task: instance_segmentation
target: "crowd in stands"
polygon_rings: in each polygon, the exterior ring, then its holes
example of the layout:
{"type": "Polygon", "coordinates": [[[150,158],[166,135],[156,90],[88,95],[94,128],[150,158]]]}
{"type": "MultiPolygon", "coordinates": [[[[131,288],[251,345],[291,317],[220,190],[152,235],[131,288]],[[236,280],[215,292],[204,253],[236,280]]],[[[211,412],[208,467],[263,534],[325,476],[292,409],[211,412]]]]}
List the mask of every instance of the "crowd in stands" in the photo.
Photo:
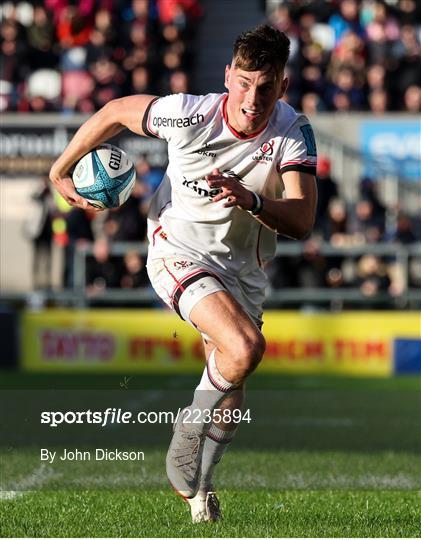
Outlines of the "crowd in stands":
{"type": "MultiPolygon", "coordinates": [[[[199,0],[40,0],[16,0],[4,2],[0,9],[1,20],[0,33],[2,60],[0,71],[0,110],[40,112],[54,110],[68,112],[93,112],[113,98],[134,93],[154,93],[161,95],[194,90],[189,79],[193,67],[195,54],[194,40],[197,23],[203,13],[199,0]]],[[[290,36],[292,43],[289,67],[290,85],[286,99],[295,107],[309,114],[321,111],[370,110],[376,115],[391,110],[418,112],[421,106],[421,57],[420,52],[421,2],[413,0],[266,0],[270,6],[269,22],[290,36]]]]}
{"type": "MultiPolygon", "coordinates": [[[[50,111],[91,113],[112,99],[132,93],[164,94],[193,91],[190,76],[194,67],[195,35],[203,10],[199,0],[17,0],[3,2],[0,8],[0,41],[2,60],[0,67],[0,111],[41,112],[50,111]]],[[[267,0],[269,23],[290,35],[292,47],[288,71],[290,84],[286,98],[294,107],[309,114],[325,111],[369,111],[377,115],[389,110],[419,113],[421,106],[421,2],[413,0],[267,0]]],[[[407,244],[420,240],[419,223],[402,212],[386,208],[377,194],[375,179],[361,179],[359,200],[351,206],[344,199],[331,173],[329,160],[321,156],[318,167],[319,202],[314,234],[306,241],[303,255],[276,258],[268,267],[272,288],[297,287],[358,287],[368,298],[382,291],[397,297],[406,285],[402,269],[395,258],[367,255],[352,257],[324,255],[319,248],[324,241],[336,246],[374,245],[380,241],[407,244]],[[386,219],[391,212],[396,214],[396,220],[386,219]]],[[[68,207],[43,183],[34,198],[40,210],[27,233],[34,246],[34,284],[36,288],[48,287],[52,242],[62,246],[64,255],[63,287],[68,288],[74,285],[73,258],[76,247],[93,246],[93,254],[88,259],[86,282],[88,292],[93,296],[108,288],[139,288],[149,285],[144,260],[136,250],[117,257],[111,252],[114,242],[145,241],[148,200],[162,177],[162,171],[152,170],[145,159],[137,163],[138,183],[129,201],[120,209],[99,214],[68,207]]],[[[421,287],[421,263],[416,259],[410,261],[409,287],[421,287]]]]}
{"type": "Polygon", "coordinates": [[[107,288],[137,288],[149,285],[144,259],[135,248],[129,249],[121,256],[112,253],[112,245],[121,242],[132,242],[138,244],[146,240],[146,224],[150,198],[162,177],[164,170],[151,168],[145,158],[136,163],[137,180],[129,199],[119,208],[98,213],[71,207],[51,187],[47,177],[42,180],[38,188],[32,196],[34,210],[27,218],[24,228],[24,234],[33,244],[33,285],[35,289],[51,288],[51,255],[53,243],[63,250],[63,264],[62,287],[70,290],[75,284],[74,251],[89,248],[93,254],[87,256],[86,279],[87,292],[93,296],[107,288]]]}
{"type": "Polygon", "coordinates": [[[309,115],[322,111],[370,111],[378,116],[386,111],[405,111],[416,114],[421,108],[421,1],[414,0],[268,0],[270,23],[288,34],[292,41],[291,54],[289,65],[290,85],[287,98],[292,105],[309,115]]]}
{"type": "Polygon", "coordinates": [[[303,255],[279,257],[267,268],[273,288],[297,287],[359,288],[362,293],[370,299],[380,292],[388,293],[392,298],[401,295],[406,287],[421,287],[421,275],[420,260],[414,257],[410,259],[409,275],[405,275],[404,269],[394,255],[379,256],[370,253],[355,255],[323,255],[321,248],[323,242],[338,248],[349,248],[365,246],[374,246],[379,243],[398,245],[406,245],[421,241],[421,221],[396,208],[389,208],[384,205],[377,193],[377,184],[375,180],[367,177],[361,179],[359,187],[359,196],[355,204],[348,204],[342,196],[337,183],[331,176],[331,162],[326,156],[320,156],[317,169],[318,203],[315,226],[311,237],[305,241],[303,255]],[[395,214],[393,219],[389,220],[390,214],[395,214]]]}
{"type": "Polygon", "coordinates": [[[47,111],[80,112],[91,113],[111,100],[127,94],[146,93],[162,95],[190,91],[189,75],[193,66],[194,56],[191,42],[194,38],[196,22],[203,15],[199,0],[41,0],[31,1],[19,0],[15,2],[4,2],[0,8],[0,37],[2,60],[0,67],[0,111],[41,112],[47,111]]]}

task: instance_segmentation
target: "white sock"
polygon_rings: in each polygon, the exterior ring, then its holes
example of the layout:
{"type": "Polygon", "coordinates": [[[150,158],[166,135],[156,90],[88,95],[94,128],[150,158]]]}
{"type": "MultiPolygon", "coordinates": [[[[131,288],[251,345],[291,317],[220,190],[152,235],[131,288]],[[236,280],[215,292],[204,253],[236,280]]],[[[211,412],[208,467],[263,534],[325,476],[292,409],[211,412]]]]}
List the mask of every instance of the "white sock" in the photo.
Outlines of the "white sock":
{"type": "Polygon", "coordinates": [[[204,446],[202,457],[201,471],[200,490],[207,492],[213,490],[212,479],[215,467],[219,462],[227,449],[235,434],[237,428],[231,431],[225,431],[212,424],[207,434],[204,446]]]}
{"type": "Polygon", "coordinates": [[[201,380],[194,393],[193,401],[189,408],[192,412],[191,419],[198,419],[200,416],[197,411],[212,411],[226,395],[236,389],[238,386],[230,382],[225,379],[217,368],[215,356],[216,348],[210,354],[206,367],[203,372],[201,380]]]}

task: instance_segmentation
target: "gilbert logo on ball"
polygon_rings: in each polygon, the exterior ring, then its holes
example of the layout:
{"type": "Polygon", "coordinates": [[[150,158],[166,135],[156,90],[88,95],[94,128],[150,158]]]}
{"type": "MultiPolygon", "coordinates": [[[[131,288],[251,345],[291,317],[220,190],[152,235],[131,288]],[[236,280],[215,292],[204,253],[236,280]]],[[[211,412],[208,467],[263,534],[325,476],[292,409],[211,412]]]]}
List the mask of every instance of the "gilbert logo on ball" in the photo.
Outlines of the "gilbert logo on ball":
{"type": "Polygon", "coordinates": [[[77,193],[89,201],[89,203],[98,208],[115,208],[121,206],[129,197],[134,187],[136,176],[134,165],[130,159],[124,151],[117,147],[109,144],[102,144],[81,158],[74,169],[73,176],[73,180],[77,193]]]}

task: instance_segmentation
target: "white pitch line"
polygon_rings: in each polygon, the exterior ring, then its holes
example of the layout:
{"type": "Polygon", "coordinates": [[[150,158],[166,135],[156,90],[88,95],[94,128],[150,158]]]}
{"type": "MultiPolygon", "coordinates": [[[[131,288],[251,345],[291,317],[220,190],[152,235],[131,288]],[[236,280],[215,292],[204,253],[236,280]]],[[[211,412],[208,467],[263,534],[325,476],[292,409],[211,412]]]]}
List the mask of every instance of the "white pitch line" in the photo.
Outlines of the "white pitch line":
{"type": "Polygon", "coordinates": [[[46,481],[58,475],[48,468],[45,464],[41,464],[31,473],[16,483],[16,490],[4,490],[0,485],[0,501],[11,500],[21,496],[34,490],[41,487],[46,483],[46,481]]]}

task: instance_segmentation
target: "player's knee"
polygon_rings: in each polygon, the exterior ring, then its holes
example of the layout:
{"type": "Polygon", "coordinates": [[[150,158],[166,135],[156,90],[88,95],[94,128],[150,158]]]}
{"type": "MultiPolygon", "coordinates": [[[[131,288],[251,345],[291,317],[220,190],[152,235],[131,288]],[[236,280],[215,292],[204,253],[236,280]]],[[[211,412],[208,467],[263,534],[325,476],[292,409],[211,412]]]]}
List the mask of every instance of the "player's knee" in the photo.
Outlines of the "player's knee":
{"type": "Polygon", "coordinates": [[[262,334],[260,332],[256,333],[256,334],[252,343],[249,355],[249,369],[248,374],[255,370],[262,359],[265,351],[266,346],[266,342],[262,334]]]}
{"type": "Polygon", "coordinates": [[[259,332],[255,332],[254,334],[244,337],[238,347],[236,356],[237,358],[237,363],[239,374],[242,378],[246,377],[256,369],[262,358],[265,350],[266,344],[263,335],[259,332]]]}

